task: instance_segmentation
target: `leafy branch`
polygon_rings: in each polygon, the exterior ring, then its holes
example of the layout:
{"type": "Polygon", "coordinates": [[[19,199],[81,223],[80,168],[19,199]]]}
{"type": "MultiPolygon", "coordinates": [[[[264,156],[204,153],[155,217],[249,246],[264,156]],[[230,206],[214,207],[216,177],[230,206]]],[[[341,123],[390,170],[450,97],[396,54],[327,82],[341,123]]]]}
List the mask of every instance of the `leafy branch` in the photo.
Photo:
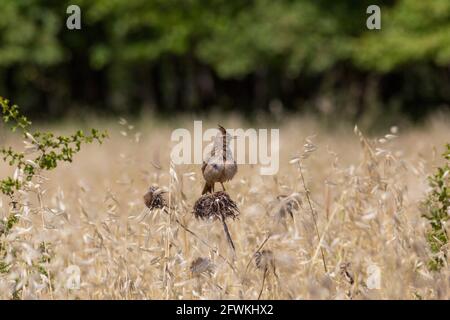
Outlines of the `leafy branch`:
{"type": "Polygon", "coordinates": [[[426,238],[430,248],[432,256],[428,264],[429,270],[439,271],[445,264],[447,256],[446,247],[448,245],[449,239],[445,224],[449,220],[450,208],[450,144],[447,144],[443,156],[446,161],[446,164],[437,168],[437,172],[433,175],[429,177],[429,184],[432,189],[428,194],[426,199],[423,204],[424,213],[423,216],[429,221],[430,229],[426,234],[426,238]]]}
{"type": "Polygon", "coordinates": [[[4,123],[10,125],[11,132],[15,132],[20,129],[25,140],[25,151],[17,151],[10,147],[0,147],[0,157],[11,166],[15,166],[20,174],[16,174],[12,177],[10,176],[0,180],[0,190],[4,195],[12,196],[16,190],[20,190],[25,182],[30,181],[42,170],[51,170],[56,168],[60,162],[72,162],[73,156],[81,150],[81,145],[93,143],[95,141],[101,144],[108,136],[106,132],[101,133],[96,129],[91,129],[89,135],[80,130],[76,131],[74,134],[66,136],[62,135],[56,135],[51,132],[42,132],[38,131],[31,133],[29,129],[32,123],[26,117],[21,114],[17,105],[11,105],[7,99],[0,97],[0,103],[2,114],[2,119],[4,123]]]}

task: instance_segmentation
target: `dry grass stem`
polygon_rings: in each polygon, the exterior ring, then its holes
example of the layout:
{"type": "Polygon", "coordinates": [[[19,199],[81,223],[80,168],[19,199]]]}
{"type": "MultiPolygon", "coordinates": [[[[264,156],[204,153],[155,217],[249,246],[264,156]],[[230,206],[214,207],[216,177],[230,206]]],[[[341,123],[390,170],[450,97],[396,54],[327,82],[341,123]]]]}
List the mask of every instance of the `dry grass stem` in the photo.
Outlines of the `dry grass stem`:
{"type": "MultiPolygon", "coordinates": [[[[89,146],[78,155],[74,162],[47,173],[40,173],[12,198],[0,196],[0,299],[302,299],[450,299],[450,271],[448,267],[448,255],[440,254],[444,266],[439,272],[430,270],[427,263],[432,255],[426,236],[430,226],[420,206],[429,191],[427,177],[444,164],[440,155],[450,135],[449,122],[437,119],[419,128],[403,128],[369,136],[352,126],[330,132],[311,121],[292,117],[280,126],[280,170],[275,176],[260,176],[258,165],[240,165],[235,177],[226,183],[228,193],[220,192],[199,197],[204,180],[199,164],[170,166],[170,149],[168,145],[173,128],[163,123],[145,123],[133,125],[123,120],[116,127],[109,125],[110,139],[101,146],[89,146]],[[303,147],[298,147],[298,141],[312,132],[321,133],[313,141],[309,137],[303,147]]],[[[231,118],[224,126],[228,128],[246,128],[246,123],[231,118]]],[[[23,146],[23,141],[12,138],[6,144],[23,146]]],[[[14,174],[5,166],[0,168],[3,177],[14,174]]],[[[217,127],[215,122],[204,123],[204,127],[217,127]]],[[[189,129],[190,120],[179,124],[189,129]]],[[[23,171],[15,174],[22,178],[23,171]]]]}

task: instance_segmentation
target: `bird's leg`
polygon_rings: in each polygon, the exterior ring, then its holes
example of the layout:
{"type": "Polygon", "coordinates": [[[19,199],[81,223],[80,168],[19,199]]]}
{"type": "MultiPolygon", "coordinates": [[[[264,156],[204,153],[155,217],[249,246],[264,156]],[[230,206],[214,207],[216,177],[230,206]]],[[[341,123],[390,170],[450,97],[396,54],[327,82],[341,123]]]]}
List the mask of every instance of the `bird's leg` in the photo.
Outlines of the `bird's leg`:
{"type": "Polygon", "coordinates": [[[223,189],[223,191],[226,191],[224,186],[222,181],[221,184],[221,185],[223,189]]]}
{"type": "Polygon", "coordinates": [[[209,192],[211,192],[211,185],[206,182],[203,189],[202,194],[203,195],[209,192]]]}

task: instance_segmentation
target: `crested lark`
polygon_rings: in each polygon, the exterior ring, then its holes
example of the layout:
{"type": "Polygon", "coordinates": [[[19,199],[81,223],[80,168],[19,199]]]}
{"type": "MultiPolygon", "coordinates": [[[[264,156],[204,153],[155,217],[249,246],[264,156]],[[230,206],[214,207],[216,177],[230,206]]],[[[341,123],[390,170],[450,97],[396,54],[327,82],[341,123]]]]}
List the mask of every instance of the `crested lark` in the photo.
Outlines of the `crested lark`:
{"type": "Polygon", "coordinates": [[[237,165],[235,160],[233,159],[230,144],[232,136],[226,132],[226,129],[219,125],[219,129],[220,131],[214,139],[211,155],[203,162],[202,169],[202,173],[205,180],[205,185],[203,189],[202,194],[209,192],[214,192],[214,185],[217,181],[221,183],[223,190],[225,190],[223,183],[232,179],[237,171],[237,165]]]}

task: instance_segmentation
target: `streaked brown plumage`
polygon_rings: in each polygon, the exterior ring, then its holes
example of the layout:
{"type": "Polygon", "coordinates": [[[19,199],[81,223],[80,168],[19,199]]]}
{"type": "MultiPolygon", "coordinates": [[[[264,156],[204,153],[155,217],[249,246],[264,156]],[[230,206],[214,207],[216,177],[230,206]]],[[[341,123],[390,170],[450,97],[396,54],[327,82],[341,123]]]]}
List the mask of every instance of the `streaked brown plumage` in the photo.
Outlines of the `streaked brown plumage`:
{"type": "Polygon", "coordinates": [[[219,125],[220,132],[217,135],[214,140],[213,146],[210,157],[204,161],[202,167],[202,173],[205,180],[205,185],[203,189],[202,194],[209,192],[214,192],[214,184],[217,182],[221,183],[223,190],[225,190],[223,183],[232,179],[237,172],[237,165],[235,160],[233,159],[230,147],[231,135],[226,132],[226,129],[219,125]]]}

